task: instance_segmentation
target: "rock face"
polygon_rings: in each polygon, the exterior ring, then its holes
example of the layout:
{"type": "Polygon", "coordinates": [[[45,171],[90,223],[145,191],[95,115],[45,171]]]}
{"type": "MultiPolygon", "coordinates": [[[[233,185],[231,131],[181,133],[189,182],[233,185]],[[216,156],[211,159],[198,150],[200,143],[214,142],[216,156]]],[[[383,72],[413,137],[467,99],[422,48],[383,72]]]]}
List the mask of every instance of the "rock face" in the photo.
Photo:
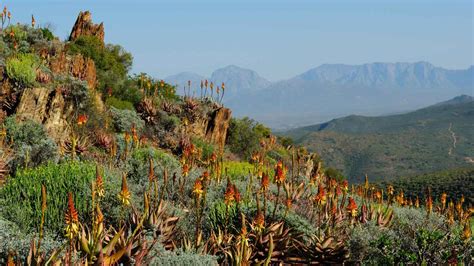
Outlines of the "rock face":
{"type": "Polygon", "coordinates": [[[62,94],[59,90],[55,90],[46,88],[27,88],[22,94],[16,110],[16,118],[21,121],[30,120],[43,124],[49,135],[54,139],[60,141],[68,137],[68,127],[67,118],[73,113],[73,105],[65,101],[62,94]]]}
{"type": "Polygon", "coordinates": [[[72,56],[67,56],[66,51],[61,51],[58,55],[52,58],[50,62],[50,67],[53,73],[71,74],[74,77],[86,81],[90,89],[94,89],[97,84],[96,69],[95,64],[93,60],[89,58],[85,58],[79,54],[72,56]]]}
{"type": "Polygon", "coordinates": [[[226,108],[221,107],[213,112],[214,113],[210,116],[205,135],[206,139],[218,145],[221,151],[223,151],[225,144],[228,129],[231,116],[231,110],[226,108]]]}
{"type": "Polygon", "coordinates": [[[104,42],[104,28],[103,23],[97,24],[92,23],[92,20],[91,15],[89,11],[84,11],[86,12],[80,12],[78,17],[74,25],[69,38],[70,41],[74,41],[76,39],[81,36],[95,36],[98,38],[103,42],[104,42]]]}
{"type": "Polygon", "coordinates": [[[202,118],[189,125],[190,130],[190,134],[203,138],[212,143],[217,145],[221,151],[223,151],[226,139],[230,121],[231,117],[231,110],[223,107],[219,107],[211,112],[208,116],[202,118]]]}
{"type": "MultiPolygon", "coordinates": [[[[13,102],[12,107],[17,107],[9,112],[14,111],[18,120],[23,121],[28,119],[43,124],[46,130],[51,137],[57,141],[61,141],[69,136],[68,120],[70,120],[74,110],[74,104],[66,100],[62,91],[61,85],[55,85],[50,78],[39,79],[40,86],[33,88],[26,88],[16,95],[16,99],[4,99],[3,102],[13,102]]],[[[72,56],[67,54],[67,46],[61,46],[52,53],[48,53],[44,54],[44,58],[48,61],[51,72],[56,75],[62,75],[71,76],[86,82],[91,93],[96,101],[97,106],[100,111],[104,109],[103,103],[98,92],[94,90],[97,84],[96,68],[93,60],[78,54],[72,56]]],[[[71,33],[70,39],[73,40],[82,35],[89,35],[96,36],[103,41],[104,35],[103,24],[96,25],[91,22],[91,15],[88,11],[80,13],[71,33]]],[[[0,91],[0,103],[2,103],[2,92],[12,94],[11,90],[4,86],[0,91]]],[[[37,72],[37,80],[40,73],[37,72]]]]}

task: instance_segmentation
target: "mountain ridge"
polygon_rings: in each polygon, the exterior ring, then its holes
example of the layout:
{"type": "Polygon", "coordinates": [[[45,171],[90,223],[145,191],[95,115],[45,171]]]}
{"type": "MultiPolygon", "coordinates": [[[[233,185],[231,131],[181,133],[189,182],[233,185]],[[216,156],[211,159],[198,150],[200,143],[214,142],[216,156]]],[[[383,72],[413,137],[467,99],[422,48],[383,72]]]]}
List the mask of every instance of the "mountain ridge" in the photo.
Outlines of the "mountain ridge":
{"type": "MultiPolygon", "coordinates": [[[[225,81],[226,89],[224,103],[231,108],[237,117],[249,116],[276,129],[285,129],[318,123],[333,118],[355,113],[362,115],[378,115],[386,113],[395,113],[419,108],[445,100],[461,94],[472,94],[474,90],[474,66],[460,70],[454,70],[435,66],[427,62],[421,61],[413,63],[400,62],[394,63],[383,63],[379,62],[356,65],[338,64],[323,64],[286,80],[271,82],[262,77],[255,71],[231,65],[214,71],[209,80],[219,84],[225,81]]],[[[182,79],[181,83],[187,83],[187,79],[182,79]]],[[[193,84],[200,81],[192,79],[193,84]]]]}

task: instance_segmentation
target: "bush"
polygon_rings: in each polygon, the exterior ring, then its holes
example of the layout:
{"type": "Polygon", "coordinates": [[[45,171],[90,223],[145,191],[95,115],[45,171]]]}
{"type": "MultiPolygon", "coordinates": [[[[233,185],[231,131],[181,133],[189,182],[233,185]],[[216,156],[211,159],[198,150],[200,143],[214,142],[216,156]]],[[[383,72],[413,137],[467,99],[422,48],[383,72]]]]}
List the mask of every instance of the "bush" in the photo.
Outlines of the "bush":
{"type": "Polygon", "coordinates": [[[294,141],[291,137],[285,136],[278,136],[277,138],[279,143],[284,147],[286,147],[294,145],[294,141]]]}
{"type": "Polygon", "coordinates": [[[196,138],[198,137],[192,139],[192,143],[194,144],[197,149],[201,150],[201,160],[206,161],[209,159],[216,149],[214,145],[200,138],[196,138]]]}
{"type": "Polygon", "coordinates": [[[181,119],[174,115],[168,115],[168,114],[164,112],[160,112],[160,123],[166,131],[170,131],[171,132],[175,130],[181,123],[181,119]]]}
{"type": "Polygon", "coordinates": [[[194,253],[187,251],[180,251],[180,250],[172,252],[163,250],[158,253],[155,257],[154,255],[150,265],[172,266],[183,265],[203,266],[214,265],[218,266],[217,258],[213,256],[209,255],[203,255],[194,253]]]}
{"type": "Polygon", "coordinates": [[[113,124],[117,132],[121,132],[130,131],[132,125],[135,125],[135,128],[139,131],[141,131],[144,127],[145,123],[135,111],[131,110],[121,110],[114,107],[110,107],[112,108],[110,109],[113,119],[113,124]]]}
{"type": "Polygon", "coordinates": [[[28,232],[39,229],[41,217],[41,185],[45,184],[47,192],[47,208],[45,220],[45,228],[54,232],[61,232],[64,228],[64,214],[67,207],[68,192],[73,192],[74,198],[75,206],[79,214],[81,221],[88,221],[90,201],[90,188],[91,182],[95,177],[95,166],[87,163],[71,162],[69,163],[44,165],[34,169],[29,169],[19,170],[14,177],[7,182],[6,186],[0,189],[0,199],[2,202],[2,206],[0,210],[0,215],[11,221],[15,221],[21,230],[28,232]]]}
{"type": "Polygon", "coordinates": [[[19,123],[18,124],[14,115],[5,119],[5,126],[7,130],[7,138],[13,140],[13,147],[15,151],[15,156],[11,163],[11,169],[15,170],[16,168],[28,166],[29,167],[34,167],[49,161],[55,161],[59,158],[57,153],[58,148],[55,142],[48,137],[42,125],[33,121],[29,120],[19,123]]]}
{"type": "Polygon", "coordinates": [[[167,169],[171,176],[174,172],[177,172],[180,167],[179,163],[175,157],[161,150],[149,147],[145,148],[140,148],[133,151],[128,160],[126,168],[127,168],[128,174],[129,179],[137,183],[144,182],[148,182],[149,162],[150,157],[154,163],[154,167],[155,175],[161,176],[164,169],[167,169]]]}
{"type": "Polygon", "coordinates": [[[253,120],[246,117],[242,119],[231,119],[227,138],[226,143],[229,147],[230,151],[246,159],[250,158],[251,154],[259,148],[260,139],[269,137],[271,133],[270,129],[269,129],[253,120]]]}
{"type": "Polygon", "coordinates": [[[6,70],[9,78],[10,78],[19,84],[19,85],[27,87],[33,85],[36,79],[36,70],[38,66],[38,59],[35,55],[31,54],[20,54],[13,57],[8,58],[6,62],[6,70]]]}
{"type": "MultiPolygon", "coordinates": [[[[28,234],[26,233],[17,226],[16,223],[8,221],[4,219],[0,215],[0,265],[7,265],[6,259],[11,251],[16,251],[21,259],[21,261],[26,261],[31,243],[31,240],[36,237],[34,233],[28,234]]],[[[53,250],[59,248],[63,243],[60,241],[54,240],[53,236],[49,234],[45,234],[43,238],[41,244],[41,250],[49,254],[53,250]]]]}
{"type": "Polygon", "coordinates": [[[114,97],[110,97],[106,99],[106,105],[110,106],[108,107],[113,107],[120,110],[130,110],[134,111],[135,109],[132,103],[128,101],[121,100],[114,97]]]}
{"type": "Polygon", "coordinates": [[[41,31],[44,38],[50,41],[54,39],[54,35],[51,31],[50,29],[46,28],[41,28],[41,31]]]}
{"type": "Polygon", "coordinates": [[[253,173],[255,166],[247,162],[233,161],[225,161],[223,165],[224,168],[227,173],[233,180],[238,178],[245,179],[249,176],[249,173],[253,173]]]}
{"type": "Polygon", "coordinates": [[[342,172],[337,169],[333,168],[327,168],[325,171],[325,175],[330,178],[338,181],[342,181],[346,179],[342,173],[342,172]]]}
{"type": "Polygon", "coordinates": [[[351,251],[351,260],[361,262],[371,265],[428,264],[445,264],[454,249],[456,250],[459,260],[468,262],[472,252],[472,246],[464,244],[460,237],[460,232],[461,228],[457,225],[451,226],[447,225],[443,217],[436,214],[431,214],[429,218],[419,209],[414,209],[394,207],[395,218],[389,228],[378,227],[372,221],[363,226],[357,226],[351,233],[350,239],[348,243],[351,251]]]}
{"type": "MultiPolygon", "coordinates": [[[[91,58],[94,62],[97,70],[98,84],[98,89],[104,92],[109,89],[113,91],[115,96],[120,99],[127,100],[127,95],[116,94],[117,91],[127,90],[128,86],[124,84],[128,78],[127,74],[132,65],[132,55],[124,50],[121,46],[115,45],[104,45],[101,40],[94,36],[81,36],[69,44],[69,51],[71,54],[75,54],[79,53],[86,57],[91,58]]],[[[133,99],[129,98],[128,99],[133,102],[133,99]]]]}
{"type": "Polygon", "coordinates": [[[87,82],[76,78],[74,78],[68,75],[57,75],[55,78],[55,84],[61,86],[65,91],[65,100],[73,102],[77,112],[81,112],[86,111],[90,104],[89,93],[87,82]]]}

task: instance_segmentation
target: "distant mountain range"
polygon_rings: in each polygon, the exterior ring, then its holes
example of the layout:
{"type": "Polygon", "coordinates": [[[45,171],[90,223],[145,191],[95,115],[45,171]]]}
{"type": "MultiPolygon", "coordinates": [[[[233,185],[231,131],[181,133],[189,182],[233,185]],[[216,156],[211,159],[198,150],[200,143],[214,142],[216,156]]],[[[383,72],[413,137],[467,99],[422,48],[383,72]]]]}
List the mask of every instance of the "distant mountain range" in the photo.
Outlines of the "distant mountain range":
{"type": "Polygon", "coordinates": [[[261,77],[254,71],[238,67],[238,66],[231,65],[226,67],[218,69],[211,74],[211,77],[206,77],[190,72],[184,72],[176,75],[170,76],[165,79],[169,84],[178,85],[178,88],[182,90],[182,86],[187,86],[187,82],[190,81],[194,84],[194,88],[199,88],[201,80],[209,80],[220,86],[224,82],[226,86],[225,98],[225,102],[231,102],[234,97],[257,91],[268,87],[273,83],[261,77]]]}
{"type": "MultiPolygon", "coordinates": [[[[415,63],[374,63],[359,65],[325,64],[289,79],[275,82],[271,82],[260,76],[254,71],[234,66],[228,66],[217,70],[207,79],[217,84],[226,83],[226,95],[223,102],[231,108],[235,116],[249,116],[262,122],[274,128],[289,128],[316,123],[349,114],[377,115],[412,110],[451,98],[461,94],[474,94],[474,66],[463,70],[452,70],[436,67],[425,61],[415,63]]],[[[198,87],[201,80],[207,78],[193,73],[186,72],[166,78],[167,81],[182,88],[190,80],[198,87]]]]}
{"type": "Polygon", "coordinates": [[[297,143],[305,146],[310,150],[317,152],[329,166],[342,170],[352,181],[362,181],[366,173],[374,180],[387,180],[398,177],[416,175],[441,170],[463,167],[474,166],[474,97],[463,95],[416,111],[403,114],[386,116],[372,117],[353,115],[337,119],[324,123],[291,130],[283,133],[294,138],[297,143]]]}

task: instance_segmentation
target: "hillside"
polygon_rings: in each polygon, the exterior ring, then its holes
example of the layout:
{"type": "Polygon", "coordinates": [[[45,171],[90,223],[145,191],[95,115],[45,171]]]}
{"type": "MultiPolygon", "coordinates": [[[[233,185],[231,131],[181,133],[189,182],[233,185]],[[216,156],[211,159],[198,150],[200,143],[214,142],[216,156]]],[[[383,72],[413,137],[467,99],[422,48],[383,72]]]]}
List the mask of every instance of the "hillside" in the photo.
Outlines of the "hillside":
{"type": "Polygon", "coordinates": [[[294,138],[298,144],[302,144],[311,150],[319,153],[329,166],[341,169],[352,181],[361,181],[365,173],[374,178],[379,180],[417,174],[456,167],[472,165],[474,156],[474,102],[471,96],[461,96],[448,101],[412,112],[396,115],[378,117],[350,116],[332,120],[322,124],[300,128],[285,133],[294,138]]]}
{"type": "Polygon", "coordinates": [[[406,177],[402,177],[389,183],[387,182],[381,182],[382,186],[385,187],[392,184],[395,190],[403,190],[406,196],[412,198],[418,197],[424,200],[424,194],[426,196],[427,188],[431,188],[431,194],[437,198],[441,196],[442,193],[447,193],[450,199],[458,199],[464,196],[466,204],[470,205],[474,204],[474,167],[462,168],[450,170],[445,170],[414,176],[406,177]]]}
{"type": "MultiPolygon", "coordinates": [[[[211,85],[204,95],[191,93],[199,90],[200,84],[193,83],[184,95],[179,95],[175,86],[143,73],[136,75],[130,73],[133,56],[118,45],[104,42],[105,25],[93,23],[90,11],[80,12],[68,39],[62,42],[49,28],[39,27],[33,15],[30,24],[10,23],[12,13],[4,6],[2,19],[8,18],[8,25],[0,33],[0,265],[317,265],[443,265],[454,261],[468,265],[473,255],[471,196],[463,181],[470,183],[471,174],[437,175],[450,183],[443,189],[453,191],[459,185],[470,201],[464,202],[459,193],[449,197],[457,203],[448,205],[437,195],[427,195],[426,205],[416,204],[400,195],[404,191],[378,187],[372,178],[361,184],[352,184],[338,171],[327,166],[318,155],[273,134],[271,129],[249,118],[232,119],[232,111],[221,103],[225,93],[211,85]]],[[[465,142],[472,139],[460,121],[473,121],[470,98],[461,97],[427,111],[450,123],[449,130],[456,142],[449,154],[457,157],[466,147],[465,142]]],[[[439,129],[430,116],[420,114],[414,127],[425,126],[434,131],[439,129]]],[[[236,72],[253,77],[254,82],[266,82],[247,70],[230,67],[221,73],[236,72]]],[[[362,127],[352,133],[364,136],[378,132],[374,124],[366,134],[362,127]]],[[[394,131],[386,120],[381,134],[394,131]]],[[[242,80],[234,79],[227,83],[246,85],[242,80]]],[[[316,129],[332,128],[330,124],[316,129]]],[[[402,124],[402,118],[392,122],[402,124]]]]}

